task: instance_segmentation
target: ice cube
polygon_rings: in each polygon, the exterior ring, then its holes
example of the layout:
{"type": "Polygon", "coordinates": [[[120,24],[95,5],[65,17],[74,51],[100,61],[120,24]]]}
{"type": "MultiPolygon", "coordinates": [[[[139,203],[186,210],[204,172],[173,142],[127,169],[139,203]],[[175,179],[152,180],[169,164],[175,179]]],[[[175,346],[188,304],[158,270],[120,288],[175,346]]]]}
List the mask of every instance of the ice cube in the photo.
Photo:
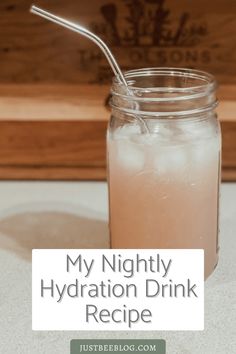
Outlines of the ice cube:
{"type": "Polygon", "coordinates": [[[158,138],[156,134],[151,134],[147,133],[145,134],[136,134],[130,137],[131,142],[132,142],[138,145],[142,145],[144,150],[145,146],[149,146],[154,144],[158,142],[158,138]]]}
{"type": "Polygon", "coordinates": [[[174,130],[170,125],[160,125],[158,130],[157,131],[159,141],[168,142],[168,143],[172,141],[173,140],[175,131],[174,130]]]}
{"type": "Polygon", "coordinates": [[[145,160],[145,151],[143,146],[138,144],[132,143],[131,141],[127,140],[122,140],[122,139],[116,142],[117,144],[118,160],[122,168],[138,171],[143,169],[144,168],[145,160]]]}
{"type": "Polygon", "coordinates": [[[185,168],[187,167],[187,151],[183,148],[182,148],[175,146],[177,147],[172,147],[160,148],[156,153],[156,155],[154,161],[154,167],[157,172],[161,174],[165,173],[169,173],[176,172],[182,173],[185,168]]]}
{"type": "Polygon", "coordinates": [[[126,125],[118,129],[114,132],[114,137],[119,139],[125,137],[129,138],[130,136],[135,135],[140,135],[140,129],[139,125],[135,124],[129,124],[131,125],[126,125]]]}
{"type": "Polygon", "coordinates": [[[207,147],[204,143],[204,141],[201,143],[195,144],[189,151],[190,158],[192,163],[195,165],[200,165],[205,163],[208,159],[209,153],[207,147]]]}
{"type": "Polygon", "coordinates": [[[219,142],[217,139],[213,138],[214,139],[203,139],[198,142],[199,143],[193,145],[191,151],[190,149],[191,154],[190,158],[192,159],[192,163],[193,163],[198,166],[199,165],[207,165],[212,161],[219,158],[219,154],[220,146],[219,142]]]}

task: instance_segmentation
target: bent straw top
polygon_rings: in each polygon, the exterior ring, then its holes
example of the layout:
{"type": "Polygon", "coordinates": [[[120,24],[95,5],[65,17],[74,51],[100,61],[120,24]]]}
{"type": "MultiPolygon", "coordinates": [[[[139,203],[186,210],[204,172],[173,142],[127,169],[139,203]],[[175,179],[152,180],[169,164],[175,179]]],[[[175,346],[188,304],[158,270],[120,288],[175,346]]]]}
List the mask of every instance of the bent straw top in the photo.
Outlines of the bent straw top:
{"type": "MultiPolygon", "coordinates": [[[[76,23],[70,21],[53,14],[34,5],[30,8],[30,12],[46,19],[59,25],[71,30],[84,36],[96,43],[102,51],[106,57],[115,75],[118,79],[127,89],[128,93],[132,96],[133,94],[130,90],[127,82],[116,60],[108,46],[103,42],[101,38],[96,35],[85,28],[76,23]]],[[[144,120],[139,116],[135,115],[135,117],[138,121],[141,126],[141,131],[148,132],[147,126],[144,120]]]]}
{"type": "Polygon", "coordinates": [[[30,9],[31,13],[38,15],[50,21],[69,29],[82,35],[88,38],[94,42],[98,45],[105,55],[110,64],[115,75],[116,76],[118,77],[120,82],[122,82],[125,86],[129,86],[118,64],[110,50],[106,44],[96,35],[85,28],[78,24],[76,24],[70,21],[53,14],[36,6],[33,5],[30,9]]]}

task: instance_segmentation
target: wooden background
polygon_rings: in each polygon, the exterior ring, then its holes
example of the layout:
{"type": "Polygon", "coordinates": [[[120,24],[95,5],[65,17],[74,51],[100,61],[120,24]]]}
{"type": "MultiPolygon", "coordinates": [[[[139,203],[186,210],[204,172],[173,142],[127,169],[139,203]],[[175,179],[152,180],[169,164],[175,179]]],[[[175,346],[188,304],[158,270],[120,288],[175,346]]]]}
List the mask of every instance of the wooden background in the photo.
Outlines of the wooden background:
{"type": "MultiPolygon", "coordinates": [[[[75,34],[28,13],[32,1],[26,0],[1,0],[0,7],[0,179],[104,179],[106,175],[106,161],[105,140],[106,128],[110,113],[105,106],[112,74],[103,56],[94,44],[75,34]]],[[[236,0],[215,0],[213,4],[204,0],[111,0],[105,1],[91,0],[87,2],[73,0],[38,0],[36,4],[73,20],[77,20],[103,37],[111,47],[124,69],[152,66],[183,66],[207,70],[215,75],[220,84],[219,97],[221,102],[218,112],[222,123],[223,139],[223,176],[225,180],[236,180],[236,0]]]]}
{"type": "MultiPolygon", "coordinates": [[[[77,20],[103,37],[113,49],[123,68],[128,68],[154,66],[182,66],[195,67],[212,72],[221,83],[236,83],[236,0],[217,0],[213,2],[202,0],[133,0],[90,0],[86,2],[75,0],[35,0],[36,4],[73,20],[77,20]],[[144,8],[140,17],[136,10],[139,2],[144,8]],[[152,39],[155,31],[162,32],[161,38],[152,39]],[[118,42],[115,38],[114,26],[119,36],[118,42]],[[154,24],[160,21],[160,26],[155,29],[154,24]],[[141,26],[139,30],[134,30],[137,25],[141,26]],[[186,21],[181,28],[181,20],[186,21]],[[148,28],[149,33],[145,33],[144,28],[148,28]],[[159,15],[155,14],[159,7],[159,15]],[[109,23],[108,17],[113,20],[109,23]],[[133,18],[137,19],[132,23],[133,18]],[[146,27],[151,23],[150,28],[146,27]]],[[[33,0],[0,0],[0,60],[1,64],[0,77],[0,83],[59,83],[110,82],[111,73],[103,56],[93,43],[75,34],[30,14],[28,10],[33,0]]]]}

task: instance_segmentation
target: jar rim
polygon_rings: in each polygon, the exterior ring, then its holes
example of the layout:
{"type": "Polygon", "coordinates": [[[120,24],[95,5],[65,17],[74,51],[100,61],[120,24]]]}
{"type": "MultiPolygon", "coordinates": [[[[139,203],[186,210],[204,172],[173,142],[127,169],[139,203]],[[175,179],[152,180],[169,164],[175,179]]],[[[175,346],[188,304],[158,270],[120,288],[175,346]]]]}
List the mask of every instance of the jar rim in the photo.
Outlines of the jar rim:
{"type": "MultiPolygon", "coordinates": [[[[151,67],[149,68],[145,68],[129,70],[124,72],[124,76],[129,84],[129,89],[133,91],[139,90],[137,91],[162,92],[166,92],[169,90],[173,90],[179,93],[185,93],[191,92],[195,90],[207,90],[208,92],[216,89],[217,85],[215,78],[212,74],[204,71],[193,69],[184,68],[166,67],[151,67]],[[184,78],[186,83],[188,78],[189,79],[197,80],[202,81],[202,84],[192,86],[184,87],[146,87],[134,86],[134,79],[140,77],[149,77],[161,76],[165,76],[174,77],[184,78]]],[[[113,85],[120,87],[126,87],[123,83],[119,81],[118,77],[113,77],[113,85]]]]}

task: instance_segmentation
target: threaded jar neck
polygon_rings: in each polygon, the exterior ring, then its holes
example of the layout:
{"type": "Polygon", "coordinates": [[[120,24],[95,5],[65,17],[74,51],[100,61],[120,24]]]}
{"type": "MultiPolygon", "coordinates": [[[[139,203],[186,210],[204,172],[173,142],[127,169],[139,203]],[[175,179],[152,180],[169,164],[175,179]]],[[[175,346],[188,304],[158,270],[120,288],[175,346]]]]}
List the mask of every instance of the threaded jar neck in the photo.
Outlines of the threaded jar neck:
{"type": "Polygon", "coordinates": [[[148,118],[153,117],[160,117],[171,118],[175,117],[199,115],[209,111],[214,110],[217,105],[216,90],[216,81],[212,75],[202,71],[188,69],[166,68],[147,68],[143,69],[128,71],[124,73],[126,79],[129,85],[129,91],[126,86],[119,82],[117,78],[114,78],[111,91],[112,95],[110,104],[113,110],[117,110],[123,113],[134,115],[141,115],[148,118]]]}

